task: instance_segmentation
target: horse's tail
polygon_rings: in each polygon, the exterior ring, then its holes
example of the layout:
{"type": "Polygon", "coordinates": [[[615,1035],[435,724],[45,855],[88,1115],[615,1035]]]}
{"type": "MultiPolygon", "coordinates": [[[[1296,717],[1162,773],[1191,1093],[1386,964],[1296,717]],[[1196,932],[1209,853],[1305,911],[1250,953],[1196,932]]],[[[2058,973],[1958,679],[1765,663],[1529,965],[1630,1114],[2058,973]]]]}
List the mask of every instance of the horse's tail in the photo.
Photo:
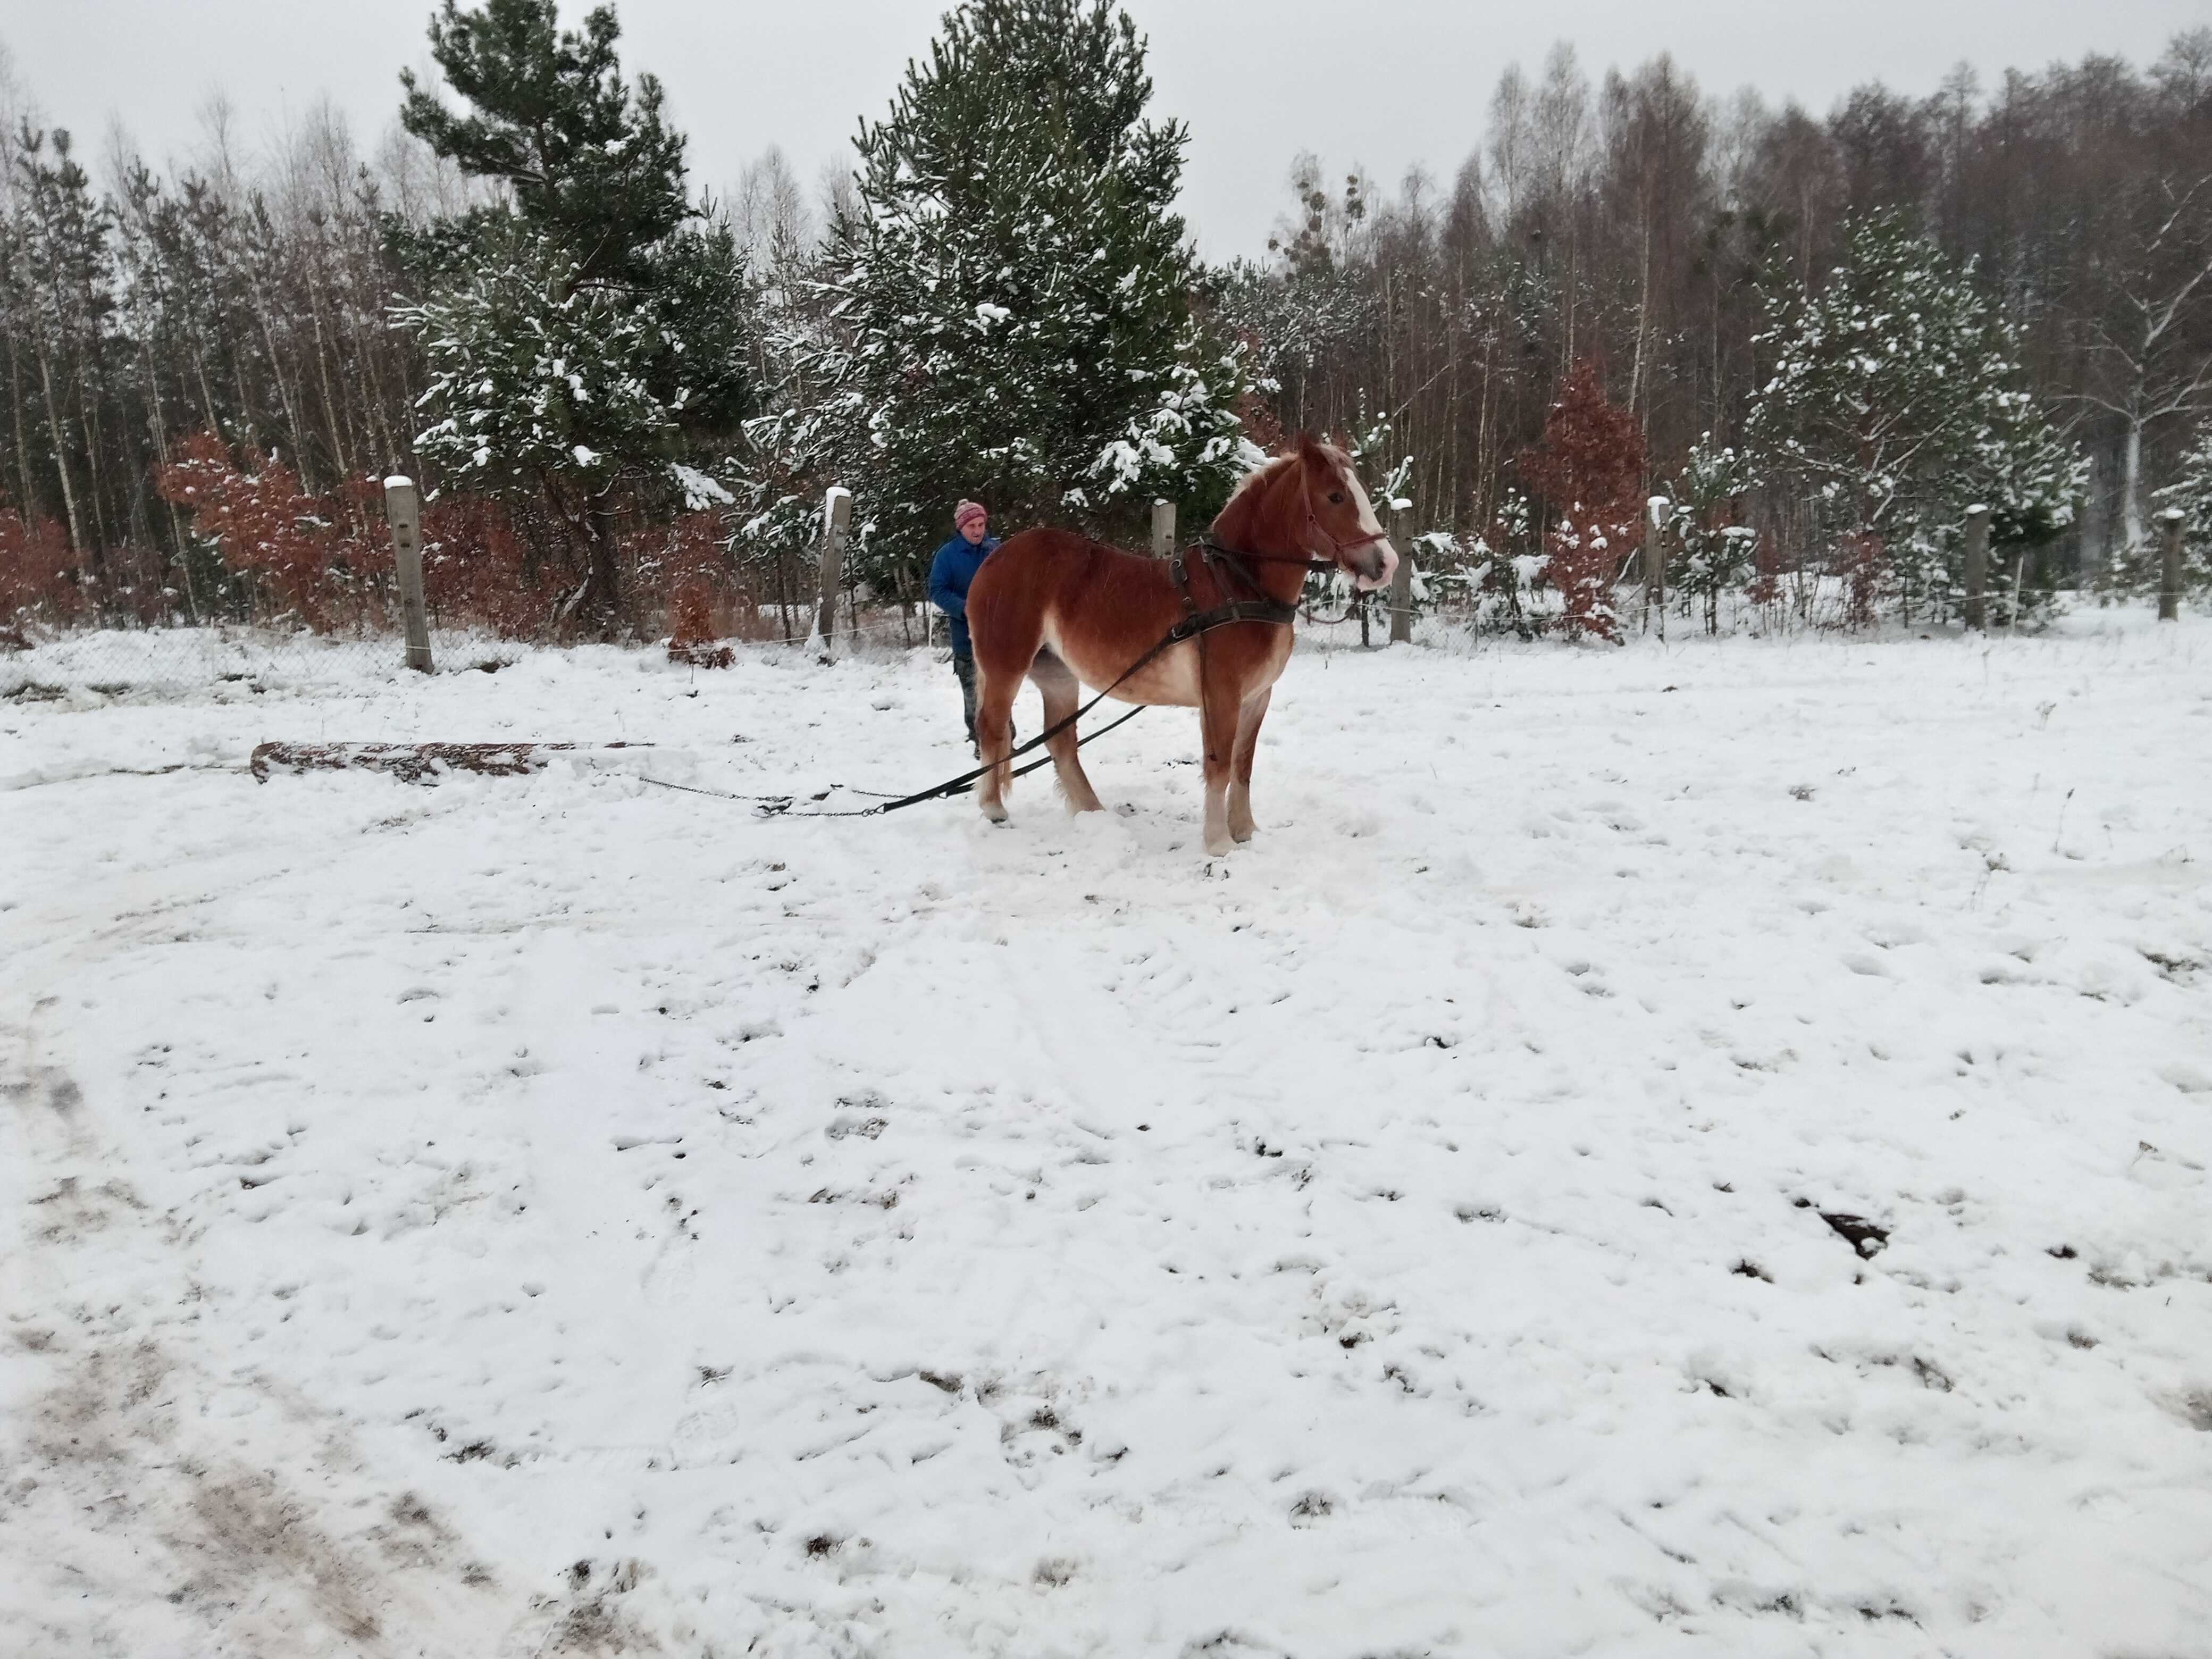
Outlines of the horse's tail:
{"type": "MultiPolygon", "coordinates": [[[[980,752],[987,759],[994,753],[1002,754],[992,772],[978,783],[989,786],[988,793],[991,799],[1002,801],[1012,788],[1014,779],[1011,736],[1001,737],[995,743],[986,738],[988,715],[985,711],[998,707],[991,693],[993,672],[979,653],[977,663],[978,682],[976,733],[980,752]]],[[[1022,677],[1016,675],[1011,677],[1013,689],[1005,693],[1005,702],[1010,723],[1012,703],[1019,689],[1022,677]]],[[[1001,725],[1001,732],[1010,731],[1010,726],[1001,725]]]]}

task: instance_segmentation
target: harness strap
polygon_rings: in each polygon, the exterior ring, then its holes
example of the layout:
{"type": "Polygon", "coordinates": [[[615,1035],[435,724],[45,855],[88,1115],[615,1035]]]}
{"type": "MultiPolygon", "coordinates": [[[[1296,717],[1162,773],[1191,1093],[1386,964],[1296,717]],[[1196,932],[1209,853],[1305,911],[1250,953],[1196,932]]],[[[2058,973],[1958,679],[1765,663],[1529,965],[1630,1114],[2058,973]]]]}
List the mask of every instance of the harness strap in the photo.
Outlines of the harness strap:
{"type": "MultiPolygon", "coordinates": [[[[1200,611],[1191,605],[1185,587],[1186,615],[1112,683],[1069,715],[1009,752],[1008,762],[1039,747],[1089,713],[1123,684],[1168,649],[1194,637],[1200,639],[1216,628],[1247,622],[1289,626],[1296,621],[1296,607],[1270,600],[1237,600],[1200,611]]],[[[789,815],[805,817],[877,817],[934,799],[969,792],[975,782],[1001,762],[984,764],[930,788],[865,808],[789,815]]],[[[763,801],[755,808],[762,816],[786,815],[793,803],[788,799],[763,801]]],[[[1102,735],[1148,706],[1140,704],[1094,735],[1102,735]]],[[[1041,760],[1017,772],[1017,775],[1046,763],[1041,760]]]]}
{"type": "Polygon", "coordinates": [[[1297,616],[1296,605],[1264,599],[1231,601],[1187,618],[1178,628],[1188,627],[1190,632],[1179,637],[1189,637],[1189,634],[1200,634],[1234,622],[1257,622],[1286,625],[1293,623],[1297,616]]]}
{"type": "MultiPolygon", "coordinates": [[[[1196,633],[1199,665],[1197,678],[1197,709],[1200,727],[1202,760],[1210,767],[1214,760],[1212,728],[1207,714],[1206,690],[1209,677],[1210,659],[1203,629],[1196,633]]],[[[1186,611],[1182,626],[1190,624],[1198,614],[1191,589],[1189,551],[1186,550],[1174,558],[1174,572],[1186,611]]],[[[1217,575],[1215,581],[1218,596],[1225,596],[1225,589],[1217,575]]],[[[1200,561],[1211,566],[1212,554],[1200,550],[1200,561]]]]}
{"type": "Polygon", "coordinates": [[[1241,562],[1247,561],[1267,563],[1283,563],[1301,565],[1308,574],[1326,574],[1340,570],[1342,567],[1334,561],[1312,558],[1304,554],[1281,554],[1231,550],[1217,541],[1209,531],[1200,537],[1194,545],[1213,556],[1241,562]]]}
{"type": "MultiPolygon", "coordinates": [[[[1315,571],[1335,570],[1336,563],[1295,556],[1231,552],[1207,535],[1170,562],[1185,615],[1113,682],[1066,718],[1008,752],[1007,763],[1041,746],[1095,708],[1116,689],[1168,649],[1193,638],[1198,639],[1201,655],[1200,710],[1202,735],[1205,728],[1204,684],[1205,635],[1217,628],[1246,622],[1292,627],[1297,617],[1297,605],[1266,597],[1241,560],[1300,563],[1315,571]],[[1210,569],[1225,563],[1255,597],[1227,601],[1200,611],[1190,588],[1188,551],[1195,550],[1210,569]]],[[[969,792],[976,781],[1001,762],[980,766],[934,787],[865,808],[792,813],[796,797],[744,797],[646,779],[660,787],[754,802],[758,815],[808,817],[860,817],[878,816],[932,800],[969,792]]],[[[1148,707],[1140,703],[1080,743],[1104,734],[1148,707]]],[[[1013,771],[1018,777],[1048,763],[1042,758],[1013,771]]],[[[1216,586],[1226,592],[1226,585],[1216,575],[1216,586]]]]}
{"type": "MultiPolygon", "coordinates": [[[[1209,664],[1205,632],[1212,627],[1236,621],[1254,621],[1292,625],[1297,613],[1295,605],[1274,599],[1262,589],[1238,554],[1221,546],[1209,533],[1173,562],[1174,573],[1186,608],[1185,625],[1196,624],[1200,657],[1199,701],[1202,748],[1209,763],[1217,758],[1206,695],[1209,664]],[[1250,597],[1227,601],[1203,613],[1197,612],[1189,584],[1188,552],[1194,550],[1214,580],[1217,592],[1225,598],[1231,587],[1221,574],[1225,570],[1250,597]]],[[[1303,556],[1260,556],[1279,562],[1306,562],[1303,556]]]]}

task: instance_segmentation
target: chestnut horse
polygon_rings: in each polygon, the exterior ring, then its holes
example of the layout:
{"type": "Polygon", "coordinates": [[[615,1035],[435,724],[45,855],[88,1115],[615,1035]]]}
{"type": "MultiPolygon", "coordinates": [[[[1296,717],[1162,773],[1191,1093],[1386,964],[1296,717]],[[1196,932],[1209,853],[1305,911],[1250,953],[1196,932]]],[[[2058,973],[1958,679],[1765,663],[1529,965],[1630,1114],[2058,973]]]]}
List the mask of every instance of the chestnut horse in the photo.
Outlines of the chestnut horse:
{"type": "MultiPolygon", "coordinates": [[[[1068,532],[1037,528],[1007,538],[978,569],[965,607],[980,679],[976,726],[986,771],[975,788],[981,811],[995,823],[1006,820],[1012,701],[1024,675],[1039,687],[1047,727],[1069,719],[1079,705],[1079,684],[1108,689],[1117,702],[1198,708],[1204,753],[1204,848],[1219,855],[1255,833],[1249,793],[1254,750],[1273,686],[1291,652],[1291,621],[1310,557],[1343,569],[1364,590],[1387,585],[1398,561],[1344,452],[1302,435],[1295,447],[1246,477],[1212,524],[1211,543],[1164,561],[1103,546],[1068,532]],[[1168,647],[1117,686],[1114,682],[1185,619],[1236,605],[1248,619],[1230,620],[1168,647]]],[[[1080,764],[1073,723],[1047,742],[1068,810],[1097,811],[1102,806],[1080,764]]]]}

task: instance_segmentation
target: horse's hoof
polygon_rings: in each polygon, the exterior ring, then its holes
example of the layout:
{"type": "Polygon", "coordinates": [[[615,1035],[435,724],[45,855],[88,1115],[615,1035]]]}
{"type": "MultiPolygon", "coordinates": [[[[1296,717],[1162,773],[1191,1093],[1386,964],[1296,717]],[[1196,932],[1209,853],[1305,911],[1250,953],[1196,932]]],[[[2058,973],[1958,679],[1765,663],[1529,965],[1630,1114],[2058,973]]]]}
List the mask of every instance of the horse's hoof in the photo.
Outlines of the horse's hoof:
{"type": "Polygon", "coordinates": [[[988,804],[981,807],[982,814],[988,821],[996,824],[1002,824],[1008,821],[1009,814],[1003,806],[988,804]]]}
{"type": "Polygon", "coordinates": [[[1224,857],[1232,848],[1235,843],[1230,837],[1224,836],[1218,838],[1206,837],[1204,842],[1204,849],[1209,857],[1224,857]]]}

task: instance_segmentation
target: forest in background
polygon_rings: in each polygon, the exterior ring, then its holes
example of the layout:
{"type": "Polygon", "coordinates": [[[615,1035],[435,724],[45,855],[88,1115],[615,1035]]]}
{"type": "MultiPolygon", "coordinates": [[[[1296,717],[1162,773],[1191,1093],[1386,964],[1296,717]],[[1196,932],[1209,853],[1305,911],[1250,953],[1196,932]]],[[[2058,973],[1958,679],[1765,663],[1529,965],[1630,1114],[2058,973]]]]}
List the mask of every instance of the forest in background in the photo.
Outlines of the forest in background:
{"type": "MultiPolygon", "coordinates": [[[[1258,362],[1283,387],[1274,403],[1283,423],[1352,430],[1384,417],[1397,452],[1414,457],[1411,491],[1428,515],[1462,529],[1490,524],[1514,486],[1513,459],[1536,433],[1568,363],[1593,354],[1645,434],[1655,482],[1677,471],[1700,437],[1741,446],[1752,406],[1777,366],[1759,339],[1778,291],[1816,289],[1838,264],[1853,218],[1895,209],[1954,264],[2015,331],[2023,380],[2088,463],[2079,513],[2042,553],[2055,580],[2120,587],[2143,582],[2154,493],[2176,482],[2212,397],[2212,29],[2184,33],[2147,70],[2108,56],[2002,76],[1990,86],[1962,64],[1924,100],[1867,84],[1823,116],[1767,104],[1753,89],[1711,96],[1665,58],[1594,81],[1563,45],[1534,77],[1510,67],[1490,96],[1486,135],[1447,182],[1419,167],[1392,188],[1303,155],[1293,170],[1298,208],[1280,228],[1272,266],[1231,272],[1238,312],[1262,319],[1258,362]]],[[[1762,503],[1771,532],[1793,543],[1812,530],[1790,500],[1762,503]]]]}
{"type": "MultiPolygon", "coordinates": [[[[2201,544],[2211,469],[2200,431],[2212,401],[2212,30],[2192,31],[2147,67],[2100,56],[1983,83],[1963,67],[1924,100],[1863,86],[1824,114],[1701,89],[1666,58],[1593,78],[1564,46],[1534,74],[1507,69],[1449,180],[1418,167],[1394,185],[1298,155],[1270,257],[1208,269],[1159,246],[1127,256],[1174,275],[1188,302],[1144,319],[1153,361],[1186,377],[1159,404],[1208,444],[1147,472],[1161,410],[1073,421],[1068,442],[1120,446],[1122,474],[1085,489],[1061,459],[990,492],[1008,447],[896,475],[1115,531],[1154,490],[1182,497],[1188,526],[1224,464],[1218,410],[1231,404],[1254,440],[1310,427],[1356,447],[1374,486],[1413,502],[1430,567],[1539,587],[1574,510],[1536,485],[1577,365],[1588,365],[1589,416],[1620,437],[1604,467],[1613,510],[1650,492],[1705,497],[1678,529],[1692,589],[1902,563],[1863,509],[1838,513],[1804,467],[1747,465],[1750,454],[1805,456],[1817,410],[1773,403],[1831,276],[1871,224],[1907,240],[1985,362],[2066,453],[2030,431],[2013,448],[2043,470],[2015,532],[2023,590],[2140,591],[2162,501],[2183,504],[2201,544]]],[[[575,443],[487,467],[484,447],[425,443],[460,347],[428,322],[470,236],[529,212],[528,191],[397,125],[369,148],[325,105],[251,147],[233,110],[210,106],[198,147],[155,167],[118,130],[92,148],[10,82],[0,158],[0,325],[9,386],[0,430],[0,625],[248,619],[326,629],[384,625],[390,572],[376,481],[403,470],[430,486],[427,562],[440,616],[523,636],[561,632],[587,596],[605,631],[658,629],[681,588],[712,588],[725,632],[792,624],[820,487],[872,465],[862,403],[836,404],[866,357],[850,331],[868,166],[805,185],[772,147],[726,191],[702,191],[673,161],[690,238],[743,256],[720,288],[729,407],[715,422],[647,422],[630,449],[575,443]]],[[[884,501],[881,533],[852,567],[881,596],[913,599],[937,501],[884,501]]],[[[1116,67],[1109,40],[1098,73],[1119,109],[1142,110],[1141,55],[1116,67]]],[[[1917,532],[1940,564],[1963,501],[1931,505],[1917,532]]],[[[1941,614],[1947,590],[1929,566],[1897,592],[1941,614]]],[[[563,303],[600,290],[558,270],[541,285],[563,303]]],[[[626,315],[650,278],[631,274],[604,290],[626,315]]],[[[1992,477],[2027,466],[2008,449],[1992,477]]]]}

